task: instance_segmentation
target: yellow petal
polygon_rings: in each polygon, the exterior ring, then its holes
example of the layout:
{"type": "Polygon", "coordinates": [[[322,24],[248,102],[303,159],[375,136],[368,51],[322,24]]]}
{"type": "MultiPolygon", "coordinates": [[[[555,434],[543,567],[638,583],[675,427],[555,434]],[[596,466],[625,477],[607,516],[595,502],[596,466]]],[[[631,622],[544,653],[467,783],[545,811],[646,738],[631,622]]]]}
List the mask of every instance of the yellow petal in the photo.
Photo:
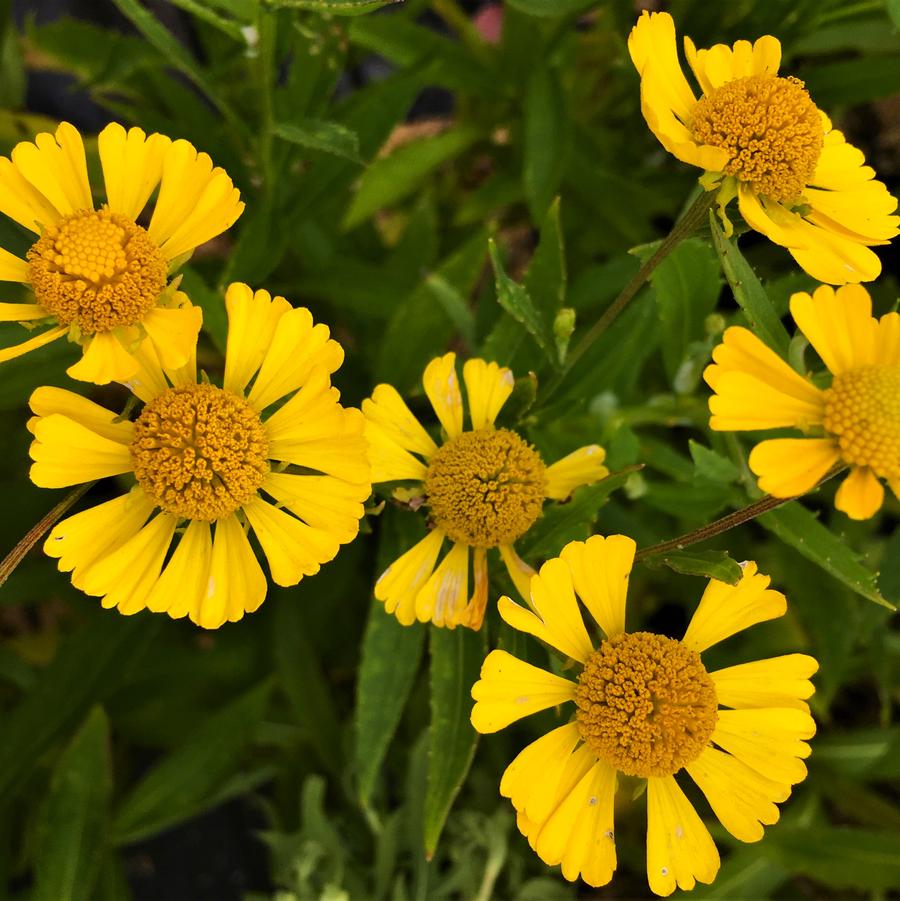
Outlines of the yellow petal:
{"type": "Polygon", "coordinates": [[[132,471],[132,462],[128,446],[98,434],[81,424],[61,414],[55,413],[40,419],[30,426],[35,438],[30,448],[30,456],[34,462],[30,471],[31,480],[40,487],[49,488],[67,487],[98,479],[132,471]]]}
{"type": "Polygon", "coordinates": [[[872,362],[876,365],[900,365],[900,314],[892,312],[881,317],[876,328],[875,349],[872,362]]]}
{"type": "Polygon", "coordinates": [[[534,612],[518,605],[506,596],[498,601],[498,609],[503,619],[513,628],[534,636],[558,649],[571,658],[583,663],[593,651],[593,646],[586,630],[576,600],[569,568],[563,560],[555,558],[542,565],[540,573],[531,580],[531,599],[534,612]]]}
{"type": "Polygon", "coordinates": [[[493,362],[489,363],[477,358],[466,361],[463,367],[463,374],[469,406],[469,412],[473,430],[493,427],[496,417],[511,394],[514,386],[514,377],[512,371],[493,362]]]}
{"type": "Polygon", "coordinates": [[[353,540],[359,532],[359,523],[364,514],[363,502],[371,491],[367,484],[353,484],[331,476],[309,475],[299,475],[271,472],[267,476],[261,488],[281,504],[311,526],[329,531],[342,544],[353,540]]]}
{"type": "Polygon", "coordinates": [[[17,303],[0,303],[0,321],[5,322],[22,322],[39,320],[53,317],[51,313],[39,304],[17,303]]]}
{"type": "MultiPolygon", "coordinates": [[[[30,270],[27,262],[0,247],[0,281],[17,282],[25,284],[30,283],[30,270]]],[[[43,316],[28,315],[14,316],[7,314],[2,319],[11,321],[41,318],[51,315],[41,307],[43,311],[43,316]]],[[[30,304],[2,304],[0,307],[7,308],[16,307],[37,306],[30,304]]]]}
{"type": "Polygon", "coordinates": [[[857,520],[864,520],[872,517],[880,510],[884,497],[884,487],[869,467],[853,466],[849,474],[844,480],[836,493],[835,502],[836,508],[844,512],[851,518],[857,520]]]}
{"type": "Polygon", "coordinates": [[[777,782],[792,785],[804,780],[807,771],[802,759],[809,756],[810,749],[805,740],[815,735],[815,723],[807,712],[794,708],[766,708],[762,709],[720,710],[711,741],[760,774],[777,782]]]}
{"type": "Polygon", "coordinates": [[[157,133],[147,136],[142,129],[135,127],[125,130],[119,123],[110,123],[98,135],[98,144],[109,209],[136,220],[161,179],[163,159],[171,142],[169,138],[157,133]]]}
{"type": "Polygon", "coordinates": [[[710,746],[692,763],[686,765],[687,771],[702,790],[715,814],[729,832],[738,839],[745,842],[756,842],[764,836],[764,825],[771,825],[778,821],[780,813],[775,803],[783,801],[790,795],[790,785],[772,781],[753,770],[737,759],[710,746]]]}
{"type": "Polygon", "coordinates": [[[0,157],[0,212],[12,219],[27,229],[38,234],[55,224],[61,219],[61,215],[44,195],[30,184],[15,165],[7,157],[0,157]]]}
{"type": "Polygon", "coordinates": [[[475,547],[473,551],[473,573],[474,581],[473,592],[466,606],[460,613],[455,624],[477,631],[481,628],[485,614],[488,597],[488,576],[487,549],[475,547]]]}
{"type": "Polygon", "coordinates": [[[560,556],[570,569],[575,590],[597,623],[609,637],[623,633],[625,629],[626,603],[629,577],[633,564],[636,547],[634,540],[624,535],[601,536],[593,535],[585,542],[570,542],[562,551],[560,556]]]}
{"type": "Polygon", "coordinates": [[[565,500],[578,487],[596,482],[609,475],[609,469],[602,464],[605,459],[605,450],[598,445],[589,445],[576,450],[547,468],[546,473],[547,484],[546,497],[557,500],[565,500]]]}
{"type": "Polygon", "coordinates": [[[102,385],[115,381],[126,382],[138,373],[139,367],[133,355],[122,344],[114,332],[105,332],[96,334],[87,340],[81,360],[67,369],[67,374],[74,379],[102,385]]]}
{"type": "Polygon", "coordinates": [[[130,615],[144,609],[145,602],[159,576],[165,558],[173,537],[177,521],[175,517],[161,512],[136,534],[109,554],[93,563],[83,575],[81,588],[87,595],[102,597],[102,605],[106,608],[118,607],[121,613],[130,615]]]}
{"type": "Polygon", "coordinates": [[[415,599],[415,611],[417,619],[421,622],[433,622],[435,626],[455,628],[467,603],[468,590],[469,546],[453,542],[451,549],[418,592],[415,599]]]}
{"type": "Polygon", "coordinates": [[[29,399],[29,407],[38,417],[46,417],[55,414],[60,414],[84,426],[100,436],[124,445],[130,445],[134,434],[134,424],[128,420],[118,421],[119,415],[81,396],[62,388],[50,387],[42,387],[35,390],[29,399]]]}
{"type": "Polygon", "coordinates": [[[822,285],[811,295],[800,292],[792,295],[790,305],[793,318],[831,372],[835,375],[873,363],[875,354],[876,321],[872,316],[871,299],[866,289],[858,285],[843,286],[836,291],[829,286],[822,285]]]}
{"type": "Polygon", "coordinates": [[[53,558],[58,558],[58,569],[63,572],[73,571],[73,585],[80,587],[80,576],[94,561],[106,556],[129,540],[141,529],[156,505],[139,489],[135,488],[131,492],[66,518],[56,525],[50,533],[43,546],[44,553],[53,558]]]}
{"type": "Polygon", "coordinates": [[[231,515],[217,521],[206,589],[198,606],[188,612],[191,620],[203,628],[216,629],[226,621],[235,622],[241,619],[245,612],[254,612],[262,603],[266,597],[267,584],[265,576],[243,529],[235,516],[231,515]]]}
{"type": "Polygon", "coordinates": [[[860,187],[875,177],[875,170],[865,164],[865,158],[863,152],[854,146],[847,143],[843,133],[838,130],[831,130],[825,136],[824,145],[815,170],[810,181],[811,186],[836,191],[860,187]]]}
{"type": "Polygon", "coordinates": [[[480,734],[496,732],[521,718],[573,699],[576,685],[567,680],[524,662],[504,651],[494,650],[486,658],[481,670],[480,680],[472,687],[472,698],[476,701],[471,716],[472,725],[480,734]]]}
{"type": "Polygon", "coordinates": [[[193,358],[202,322],[202,310],[196,306],[186,306],[179,308],[166,308],[156,307],[146,314],[141,323],[153,344],[161,364],[166,369],[177,369],[193,358]]]}
{"type": "MultiPolygon", "coordinates": [[[[133,350],[132,355],[136,368],[134,373],[121,383],[146,404],[169,389],[169,384],[161,364],[153,342],[146,339],[133,350]]],[[[189,381],[197,381],[195,377],[189,381]]]]}
{"type": "Polygon", "coordinates": [[[767,201],[759,195],[750,183],[742,182],[738,188],[738,205],[742,216],[753,229],[769,238],[773,242],[789,249],[803,249],[808,250],[815,245],[814,238],[803,219],[787,210],[779,204],[767,201]]]}
{"type": "Polygon", "coordinates": [[[840,458],[840,448],[834,438],[805,439],[772,439],[762,442],[754,448],[749,457],[749,467],[759,478],[759,488],[777,497],[791,497],[803,494],[813,488],[840,458]]]}
{"type": "Polygon", "coordinates": [[[603,761],[596,761],[561,802],[540,830],[536,843],[537,854],[548,864],[560,863],[563,877],[572,882],[580,878],[590,886],[606,885],[611,879],[617,863],[613,829],[616,782],[616,771],[603,761]]]}
{"type": "Polygon", "coordinates": [[[233,283],[226,289],[225,300],[229,323],[223,387],[240,394],[259,368],[273,337],[278,321],[293,308],[283,297],[272,298],[267,290],[254,291],[244,283],[233,283]]]}
{"type": "Polygon", "coordinates": [[[322,563],[332,560],[338,552],[339,542],[330,534],[324,530],[307,525],[288,513],[271,505],[257,496],[244,504],[243,510],[260,543],[268,561],[273,580],[277,585],[288,586],[296,584],[305,576],[317,573],[322,563]]]}
{"type": "Polygon", "coordinates": [[[809,679],[818,669],[818,662],[810,656],[799,654],[791,654],[737,665],[709,673],[714,682],[718,703],[727,707],[739,708],[794,707],[803,710],[808,710],[805,700],[813,694],[815,689],[809,679]]]}
{"type": "Polygon", "coordinates": [[[787,609],[786,598],[779,592],[769,589],[770,577],[758,573],[755,562],[742,563],[743,575],[741,581],[735,586],[716,580],[710,580],[683,638],[683,643],[693,650],[701,652],[730,636],[755,624],[784,615],[787,609]]]}
{"type": "Polygon", "coordinates": [[[244,208],[239,192],[223,169],[213,167],[210,157],[204,153],[200,153],[186,140],[177,140],[167,147],[163,161],[160,189],[148,231],[168,260],[172,260],[210,240],[228,229],[241,214],[244,208]]]}
{"type": "Polygon", "coordinates": [[[192,520],[187,526],[174,553],[145,601],[146,608],[154,612],[164,612],[174,619],[182,618],[199,607],[208,585],[212,547],[209,523],[192,520]]]}
{"type": "Polygon", "coordinates": [[[390,565],[377,580],[374,591],[375,598],[385,603],[385,611],[389,614],[394,614],[402,625],[411,625],[416,621],[415,610],[415,600],[419,590],[426,582],[432,574],[445,536],[441,530],[434,529],[390,565]]]}
{"type": "Polygon", "coordinates": [[[424,481],[427,470],[426,465],[400,446],[392,436],[378,423],[367,421],[365,432],[372,469],[372,483],[402,480],[424,481]]]}
{"type": "Polygon", "coordinates": [[[649,777],[647,785],[647,872],[651,890],[658,895],[668,896],[678,887],[684,890],[692,890],[697,881],[708,884],[714,880],[720,865],[719,854],[706,827],[674,779],[670,777],[649,777]]]}
{"type": "Polygon", "coordinates": [[[79,211],[94,209],[87,170],[85,153],[81,135],[70,123],[62,122],[54,135],[43,133],[37,135],[34,143],[22,142],[14,148],[11,155],[13,163],[30,184],[46,198],[60,214],[64,216],[79,211]]]}
{"type": "Polygon", "coordinates": [[[442,357],[433,359],[426,368],[423,377],[423,387],[448,437],[453,438],[462,433],[463,421],[463,410],[462,399],[455,367],[455,353],[448,353],[442,357]]]}
{"type": "Polygon", "coordinates": [[[259,372],[248,397],[249,403],[257,410],[261,411],[276,401],[301,387],[315,369],[324,369],[329,375],[338,369],[343,361],[344,355],[341,346],[330,338],[330,330],[323,324],[314,324],[311,313],[305,308],[296,308],[279,318],[270,344],[266,350],[259,372]]]}
{"type": "Polygon", "coordinates": [[[808,222],[828,228],[866,245],[886,243],[897,235],[897,217],[891,214],[896,210],[897,202],[881,181],[872,180],[839,190],[823,190],[808,188],[804,191],[804,199],[812,208],[806,217],[808,222]]]}
{"type": "Polygon", "coordinates": [[[500,545],[499,551],[508,573],[512,581],[523,600],[530,603],[530,588],[531,580],[535,574],[535,570],[519,557],[512,545],[500,545]]]}
{"type": "Polygon", "coordinates": [[[0,362],[5,362],[37,349],[48,344],[64,335],[69,331],[68,326],[56,326],[45,331],[37,336],[17,345],[11,347],[0,349],[0,362]]]}
{"type": "Polygon", "coordinates": [[[393,386],[386,384],[379,384],[374,390],[370,399],[363,400],[362,411],[368,422],[378,426],[382,434],[401,449],[418,453],[427,459],[437,450],[437,446],[416,418],[393,386]]]}
{"type": "Polygon", "coordinates": [[[516,810],[524,810],[530,820],[540,823],[545,822],[558,804],[560,783],[569,758],[582,738],[576,722],[571,722],[552,730],[524,748],[508,766],[503,774],[500,785],[500,795],[509,798],[516,810]]]}

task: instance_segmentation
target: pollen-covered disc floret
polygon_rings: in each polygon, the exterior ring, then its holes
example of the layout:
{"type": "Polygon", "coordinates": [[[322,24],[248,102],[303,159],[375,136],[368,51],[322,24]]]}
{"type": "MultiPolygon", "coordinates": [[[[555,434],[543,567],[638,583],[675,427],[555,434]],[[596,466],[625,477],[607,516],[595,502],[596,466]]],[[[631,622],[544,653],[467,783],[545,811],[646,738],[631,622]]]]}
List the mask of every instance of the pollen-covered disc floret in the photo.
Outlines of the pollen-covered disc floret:
{"type": "Polygon", "coordinates": [[[439,448],[430,461],[425,480],[427,500],[435,523],[453,541],[484,548],[510,544],[526,532],[540,516],[545,494],[545,466],[538,452],[516,434],[506,429],[482,429],[463,433],[439,448]]]}
{"type": "Polygon", "coordinates": [[[714,685],[697,653],[676,640],[651,632],[623,633],[605,641],[587,660],[576,687],[577,722],[582,738],[601,758],[626,775],[644,778],[670,776],[697,758],[708,743],[716,724],[717,700],[714,685]]]}
{"type": "Polygon", "coordinates": [[[869,467],[879,476],[892,479],[900,476],[900,366],[865,366],[836,375],[831,386],[825,393],[824,428],[837,437],[843,460],[847,463],[869,467]]]}
{"type": "Polygon", "coordinates": [[[821,116],[801,81],[795,78],[763,75],[751,75],[730,81],[701,98],[693,112],[690,125],[693,136],[698,142],[727,150],[731,156],[724,172],[752,185],[755,191],[774,200],[790,204],[798,201],[814,172],[823,148],[824,132],[821,116]]]}
{"type": "Polygon", "coordinates": [[[89,335],[137,323],[153,307],[167,280],[167,264],[160,250],[144,229],[124,215],[101,209],[75,212],[56,225],[49,227],[28,252],[30,279],[37,301],[55,315],[61,325],[77,325],[83,333],[89,335]]]}
{"type": "Polygon", "coordinates": [[[267,436],[259,416],[244,399],[229,391],[207,384],[193,384],[170,389],[147,404],[136,421],[134,438],[130,447],[135,476],[143,489],[166,512],[194,520],[213,521],[232,513],[253,497],[269,470],[267,436]]]}

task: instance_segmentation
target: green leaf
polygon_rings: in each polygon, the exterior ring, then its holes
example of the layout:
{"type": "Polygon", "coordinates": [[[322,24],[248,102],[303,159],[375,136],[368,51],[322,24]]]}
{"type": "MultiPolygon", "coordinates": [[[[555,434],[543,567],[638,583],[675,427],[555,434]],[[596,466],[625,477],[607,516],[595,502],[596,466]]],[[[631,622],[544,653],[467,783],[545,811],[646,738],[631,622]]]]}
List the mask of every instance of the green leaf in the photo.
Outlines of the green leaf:
{"type": "Polygon", "coordinates": [[[476,340],[475,331],[475,318],[466,300],[458,290],[440,274],[433,273],[425,280],[425,287],[442,308],[448,318],[453,324],[468,347],[473,349],[476,340]]]}
{"type": "Polygon", "coordinates": [[[552,361],[556,362],[548,326],[544,321],[525,287],[515,281],[506,274],[496,243],[491,238],[487,244],[495,276],[495,285],[498,302],[513,318],[523,326],[552,361]]]}
{"type": "Polygon", "coordinates": [[[509,6],[531,15],[542,17],[558,17],[584,11],[594,4],[597,0],[506,0],[509,6]]]}
{"type": "Polygon", "coordinates": [[[355,751],[359,798],[365,806],[370,800],[378,773],[407,701],[421,662],[425,633],[423,625],[402,626],[393,615],[386,614],[382,602],[373,601],[363,642],[358,678],[355,729],[355,751]]]}
{"type": "Polygon", "coordinates": [[[773,831],[767,842],[765,853],[793,872],[803,874],[831,888],[853,890],[888,890],[900,885],[900,833],[843,827],[813,826],[791,827],[784,825],[773,831]]]}
{"type": "Polygon", "coordinates": [[[709,885],[697,885],[695,890],[691,893],[690,898],[717,899],[724,901],[735,901],[735,899],[770,899],[775,889],[789,878],[789,873],[785,868],[761,855],[757,848],[750,847],[732,851],[722,864],[713,884],[709,885]]]}
{"type": "Polygon", "coordinates": [[[310,118],[296,121],[276,123],[273,128],[274,134],[289,142],[314,150],[323,151],[362,164],[363,162],[359,152],[359,138],[356,132],[337,122],[310,118]]]}
{"type": "Polygon", "coordinates": [[[524,286],[541,316],[547,328],[552,327],[556,317],[566,300],[567,276],[564,237],[560,217],[560,201],[557,197],[549,208],[541,229],[539,242],[523,281],[524,286]]]}
{"type": "Polygon", "coordinates": [[[715,308],[721,288],[720,265],[715,253],[708,243],[692,237],[682,242],[655,270],[650,279],[653,287],[660,318],[663,359],[670,382],[674,383],[692,343],[705,337],[704,323],[706,318],[715,308]]]}
{"type": "Polygon", "coordinates": [[[758,522],[800,553],[861,596],[873,602],[891,609],[896,609],[880,593],[877,587],[875,574],[865,568],[849,545],[820,522],[816,516],[797,502],[792,502],[772,510],[758,518],[758,522]]]}
{"type": "Polygon", "coordinates": [[[155,834],[208,808],[223,783],[239,770],[242,758],[267,710],[272,683],[267,680],[203,720],[178,746],[151,769],[121,802],[114,821],[115,840],[119,844],[128,844],[155,834]]]}
{"type": "Polygon", "coordinates": [[[21,787],[41,756],[57,738],[73,729],[84,717],[93,704],[103,701],[121,685],[133,665],[138,661],[160,625],[151,615],[124,618],[112,612],[90,618],[78,632],[67,640],[41,675],[36,685],[13,710],[4,717],[3,740],[0,744],[0,796],[14,792],[21,787]]]}
{"type": "Polygon", "coordinates": [[[532,221],[539,222],[544,219],[551,201],[558,190],[563,173],[569,142],[569,120],[565,108],[565,98],[555,70],[545,64],[534,67],[526,89],[524,117],[523,182],[532,221]]]}
{"type": "Polygon", "coordinates": [[[40,815],[37,830],[35,886],[31,896],[32,901],[90,901],[104,853],[109,801],[112,791],[112,778],[109,745],[109,724],[102,708],[95,707],[55,765],[47,798],[40,815]]]}
{"type": "Polygon", "coordinates": [[[700,479],[723,485],[731,484],[739,478],[740,472],[733,462],[726,457],[690,439],[689,444],[690,453],[695,465],[695,476],[700,479]]]}
{"type": "Polygon", "coordinates": [[[469,721],[472,704],[470,691],[478,676],[487,651],[485,630],[473,631],[461,627],[453,630],[434,628],[430,630],[430,650],[431,716],[425,812],[424,845],[426,856],[430,859],[434,853],[452,804],[471,766],[479,737],[469,721]]]}
{"type": "Polygon", "coordinates": [[[648,558],[644,561],[649,564],[658,562],[681,574],[701,576],[718,580],[734,586],[742,579],[743,571],[740,565],[729,556],[728,552],[713,550],[701,551],[685,550],[683,551],[671,551],[661,555],[648,558]]]}
{"type": "Polygon", "coordinates": [[[787,356],[790,339],[761,283],[739,250],[736,242],[726,239],[714,211],[710,211],[710,222],[713,240],[724,273],[737,302],[747,317],[754,332],[770,347],[783,357],[787,356]]]}
{"type": "Polygon", "coordinates": [[[291,9],[308,10],[342,16],[354,16],[371,12],[386,6],[404,2],[402,0],[262,0],[263,5],[272,9],[291,9]]]}
{"type": "Polygon", "coordinates": [[[860,729],[837,734],[827,735],[817,738],[815,748],[816,758],[822,762],[827,763],[837,771],[856,778],[894,780],[900,778],[900,725],[883,729],[860,729]]]}
{"type": "Polygon", "coordinates": [[[522,540],[522,551],[528,560],[547,558],[556,554],[567,541],[587,537],[582,533],[595,522],[599,511],[613,491],[622,487],[632,473],[639,470],[641,466],[633,466],[607,477],[594,485],[582,487],[576,490],[568,501],[546,506],[542,516],[522,540]]]}
{"type": "Polygon", "coordinates": [[[357,191],[344,218],[343,228],[349,230],[364,222],[377,211],[403,199],[418,189],[431,172],[444,163],[460,155],[479,137],[479,131],[466,125],[449,130],[437,136],[411,142],[402,146],[386,157],[375,160],[363,174],[357,191]]]}

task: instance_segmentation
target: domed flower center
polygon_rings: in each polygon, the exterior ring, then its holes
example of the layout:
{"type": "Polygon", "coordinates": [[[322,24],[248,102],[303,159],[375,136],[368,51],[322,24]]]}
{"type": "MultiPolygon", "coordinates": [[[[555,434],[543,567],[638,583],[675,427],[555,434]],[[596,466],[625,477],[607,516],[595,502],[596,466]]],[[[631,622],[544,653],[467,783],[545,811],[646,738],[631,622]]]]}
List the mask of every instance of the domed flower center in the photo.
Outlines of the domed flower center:
{"type": "Polygon", "coordinates": [[[145,230],[125,216],[103,209],[99,211],[82,211],[71,214],[47,230],[28,252],[30,279],[37,301],[55,315],[61,325],[76,325],[87,335],[137,323],[152,308],[167,282],[167,263],[156,244],[145,230]]]}
{"type": "Polygon", "coordinates": [[[130,447],[135,476],[143,489],[165,511],[180,517],[210,522],[230,514],[252,498],[269,471],[267,435],[258,414],[237,394],[206,384],[199,384],[170,389],[147,404],[135,422],[135,435],[130,447]]]}
{"type": "Polygon", "coordinates": [[[866,366],[834,376],[831,387],[824,393],[826,398],[824,428],[837,437],[843,460],[851,464],[871,467],[880,477],[893,478],[900,476],[900,366],[866,366]]]}
{"type": "Polygon", "coordinates": [[[545,495],[545,467],[538,453],[515,433],[505,429],[483,429],[464,433],[444,444],[432,457],[425,478],[425,488],[433,519],[452,541],[485,548],[509,544],[525,533],[540,516],[545,495]]]}
{"type": "Polygon", "coordinates": [[[588,658],[576,688],[577,724],[585,743],[608,763],[627,775],[641,777],[672,775],[699,756],[708,743],[717,721],[717,701],[714,684],[697,654],[679,641],[652,633],[639,632],[619,635],[606,641],[588,658]]]}
{"type": "Polygon", "coordinates": [[[801,81],[794,78],[754,75],[733,80],[703,96],[695,107],[689,127],[698,142],[727,150],[730,156],[724,172],[750,184],[755,191],[774,200],[787,203],[797,202],[812,177],[823,147],[824,131],[820,114],[801,81]]]}

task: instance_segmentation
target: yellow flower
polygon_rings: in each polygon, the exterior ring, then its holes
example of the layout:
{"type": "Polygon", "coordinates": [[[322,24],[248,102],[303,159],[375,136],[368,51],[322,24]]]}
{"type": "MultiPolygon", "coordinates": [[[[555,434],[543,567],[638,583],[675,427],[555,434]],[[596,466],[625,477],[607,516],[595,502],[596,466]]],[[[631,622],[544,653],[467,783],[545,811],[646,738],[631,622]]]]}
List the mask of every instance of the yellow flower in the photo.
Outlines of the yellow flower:
{"type": "Polygon", "coordinates": [[[810,437],[769,439],[759,443],[750,455],[749,466],[759,478],[759,488],[777,497],[790,497],[808,492],[836,464],[843,462],[852,468],[836,494],[836,506],[852,518],[862,520],[873,516],[881,507],[885,493],[879,478],[886,479],[895,494],[900,495],[900,315],[893,313],[873,319],[870,295],[861,285],[839,287],[821,286],[811,295],[800,292],[791,296],[790,308],[794,320],[834,377],[829,388],[822,390],[798,373],[746,328],[727,328],[723,342],[713,352],[714,365],[708,367],[703,376],[715,393],[709,400],[711,429],[725,431],[798,428],[810,437]]]}
{"type": "Polygon", "coordinates": [[[166,290],[170,273],[198,246],[223,232],[235,222],[245,207],[227,174],[187,142],[110,123],[99,135],[98,143],[107,203],[95,210],[81,134],[69,123],[62,123],[54,135],[43,133],[14,147],[10,158],[0,158],[0,212],[39,236],[22,259],[0,247],[0,281],[25,283],[34,294],[34,303],[0,303],[0,320],[36,323],[52,326],[24,343],[0,350],[0,363],[66,336],[83,346],[83,358],[67,370],[70,377],[99,384],[131,378],[139,368],[133,352],[149,344],[166,368],[179,368],[190,357],[203,319],[199,308],[178,304],[173,290],[166,290]],[[137,222],[157,187],[158,193],[146,228],[137,222]]]}
{"type": "Polygon", "coordinates": [[[463,368],[471,430],[464,431],[462,398],[452,352],[431,361],[424,371],[423,386],[447,437],[438,447],[391,385],[380,384],[363,404],[374,483],[411,480],[420,484],[402,494],[406,499],[428,505],[432,527],[428,535],[388,567],[376,582],[375,595],[403,625],[431,621],[438,626],[480,628],[484,616],[488,589],[487,550],[497,547],[517,589],[525,594],[533,569],[518,557],[512,545],[539,519],[545,499],[563,500],[579,485],[590,484],[608,475],[604,450],[596,445],[585,446],[547,467],[536,450],[513,431],[494,427],[495,419],[512,392],[514,381],[512,371],[481,359],[468,359],[463,368]],[[468,595],[470,548],[473,560],[474,587],[471,599],[468,595]],[[445,538],[452,548],[435,569],[445,538]]]}
{"type": "Polygon", "coordinates": [[[881,272],[880,260],[868,247],[885,243],[898,234],[897,202],[865,163],[862,152],[846,142],[844,137],[818,109],[799,80],[777,75],[781,60],[781,42],[767,34],[751,45],[747,40],[700,50],[685,36],[685,55],[702,92],[698,101],[678,61],[674,21],[669,14],[643,12],[628,40],[630,55],[641,77],[641,108],[648,125],[664,147],[678,159],[706,171],[700,182],[707,191],[718,190],[718,208],[729,234],[731,229],[724,207],[736,196],[741,214],[752,228],[788,249],[799,265],[818,281],[839,284],[874,280],[881,272]]]}
{"type": "Polygon", "coordinates": [[[548,561],[531,581],[531,611],[502,597],[499,612],[508,625],[539,638],[582,667],[575,681],[547,672],[498,649],[489,653],[473,690],[472,724],[481,733],[493,733],[528,715],[571,701],[575,703],[574,717],[525,748],[506,769],[499,788],[517,810],[517,825],[545,864],[561,864],[563,877],[597,886],[609,883],[616,867],[614,801],[619,773],[647,781],[647,870],[651,890],[660,895],[714,881],[720,858],[709,832],[674,778],[683,768],[697,784],[724,827],[740,841],[755,842],[780,815],[777,806],[806,775],[804,762],[815,727],[805,702],[814,690],[808,679],[819,667],[814,659],[797,653],[708,672],[699,655],[711,646],[752,625],[784,615],[787,601],[750,562],[736,587],[711,579],[681,641],[649,632],[625,632],[626,594],[636,546],[632,539],[616,535],[567,544],[559,558],[548,561]],[[576,594],[607,637],[595,649],[578,606],[576,594]]]}
{"type": "Polygon", "coordinates": [[[63,520],[51,532],[43,548],[72,578],[72,585],[129,615],[145,608],[177,618],[187,615],[200,626],[212,629],[256,610],[266,597],[266,579],[246,534],[252,527],[277,585],[293,585],[336,556],[339,546],[355,538],[370,484],[362,413],[342,407],[329,375],[341,365],[344,353],[323,324],[314,325],[310,311],[241,284],[231,284],[226,295],[229,326],[223,388],[197,379],[195,357],[177,371],[163,367],[149,342],[134,352],[139,367],[128,387],[145,405],[135,421],[126,420],[83,397],[58,388],[41,387],[31,396],[32,480],[41,487],[61,488],[108,476],[132,474],[136,483],[128,493],[63,520]]]}

